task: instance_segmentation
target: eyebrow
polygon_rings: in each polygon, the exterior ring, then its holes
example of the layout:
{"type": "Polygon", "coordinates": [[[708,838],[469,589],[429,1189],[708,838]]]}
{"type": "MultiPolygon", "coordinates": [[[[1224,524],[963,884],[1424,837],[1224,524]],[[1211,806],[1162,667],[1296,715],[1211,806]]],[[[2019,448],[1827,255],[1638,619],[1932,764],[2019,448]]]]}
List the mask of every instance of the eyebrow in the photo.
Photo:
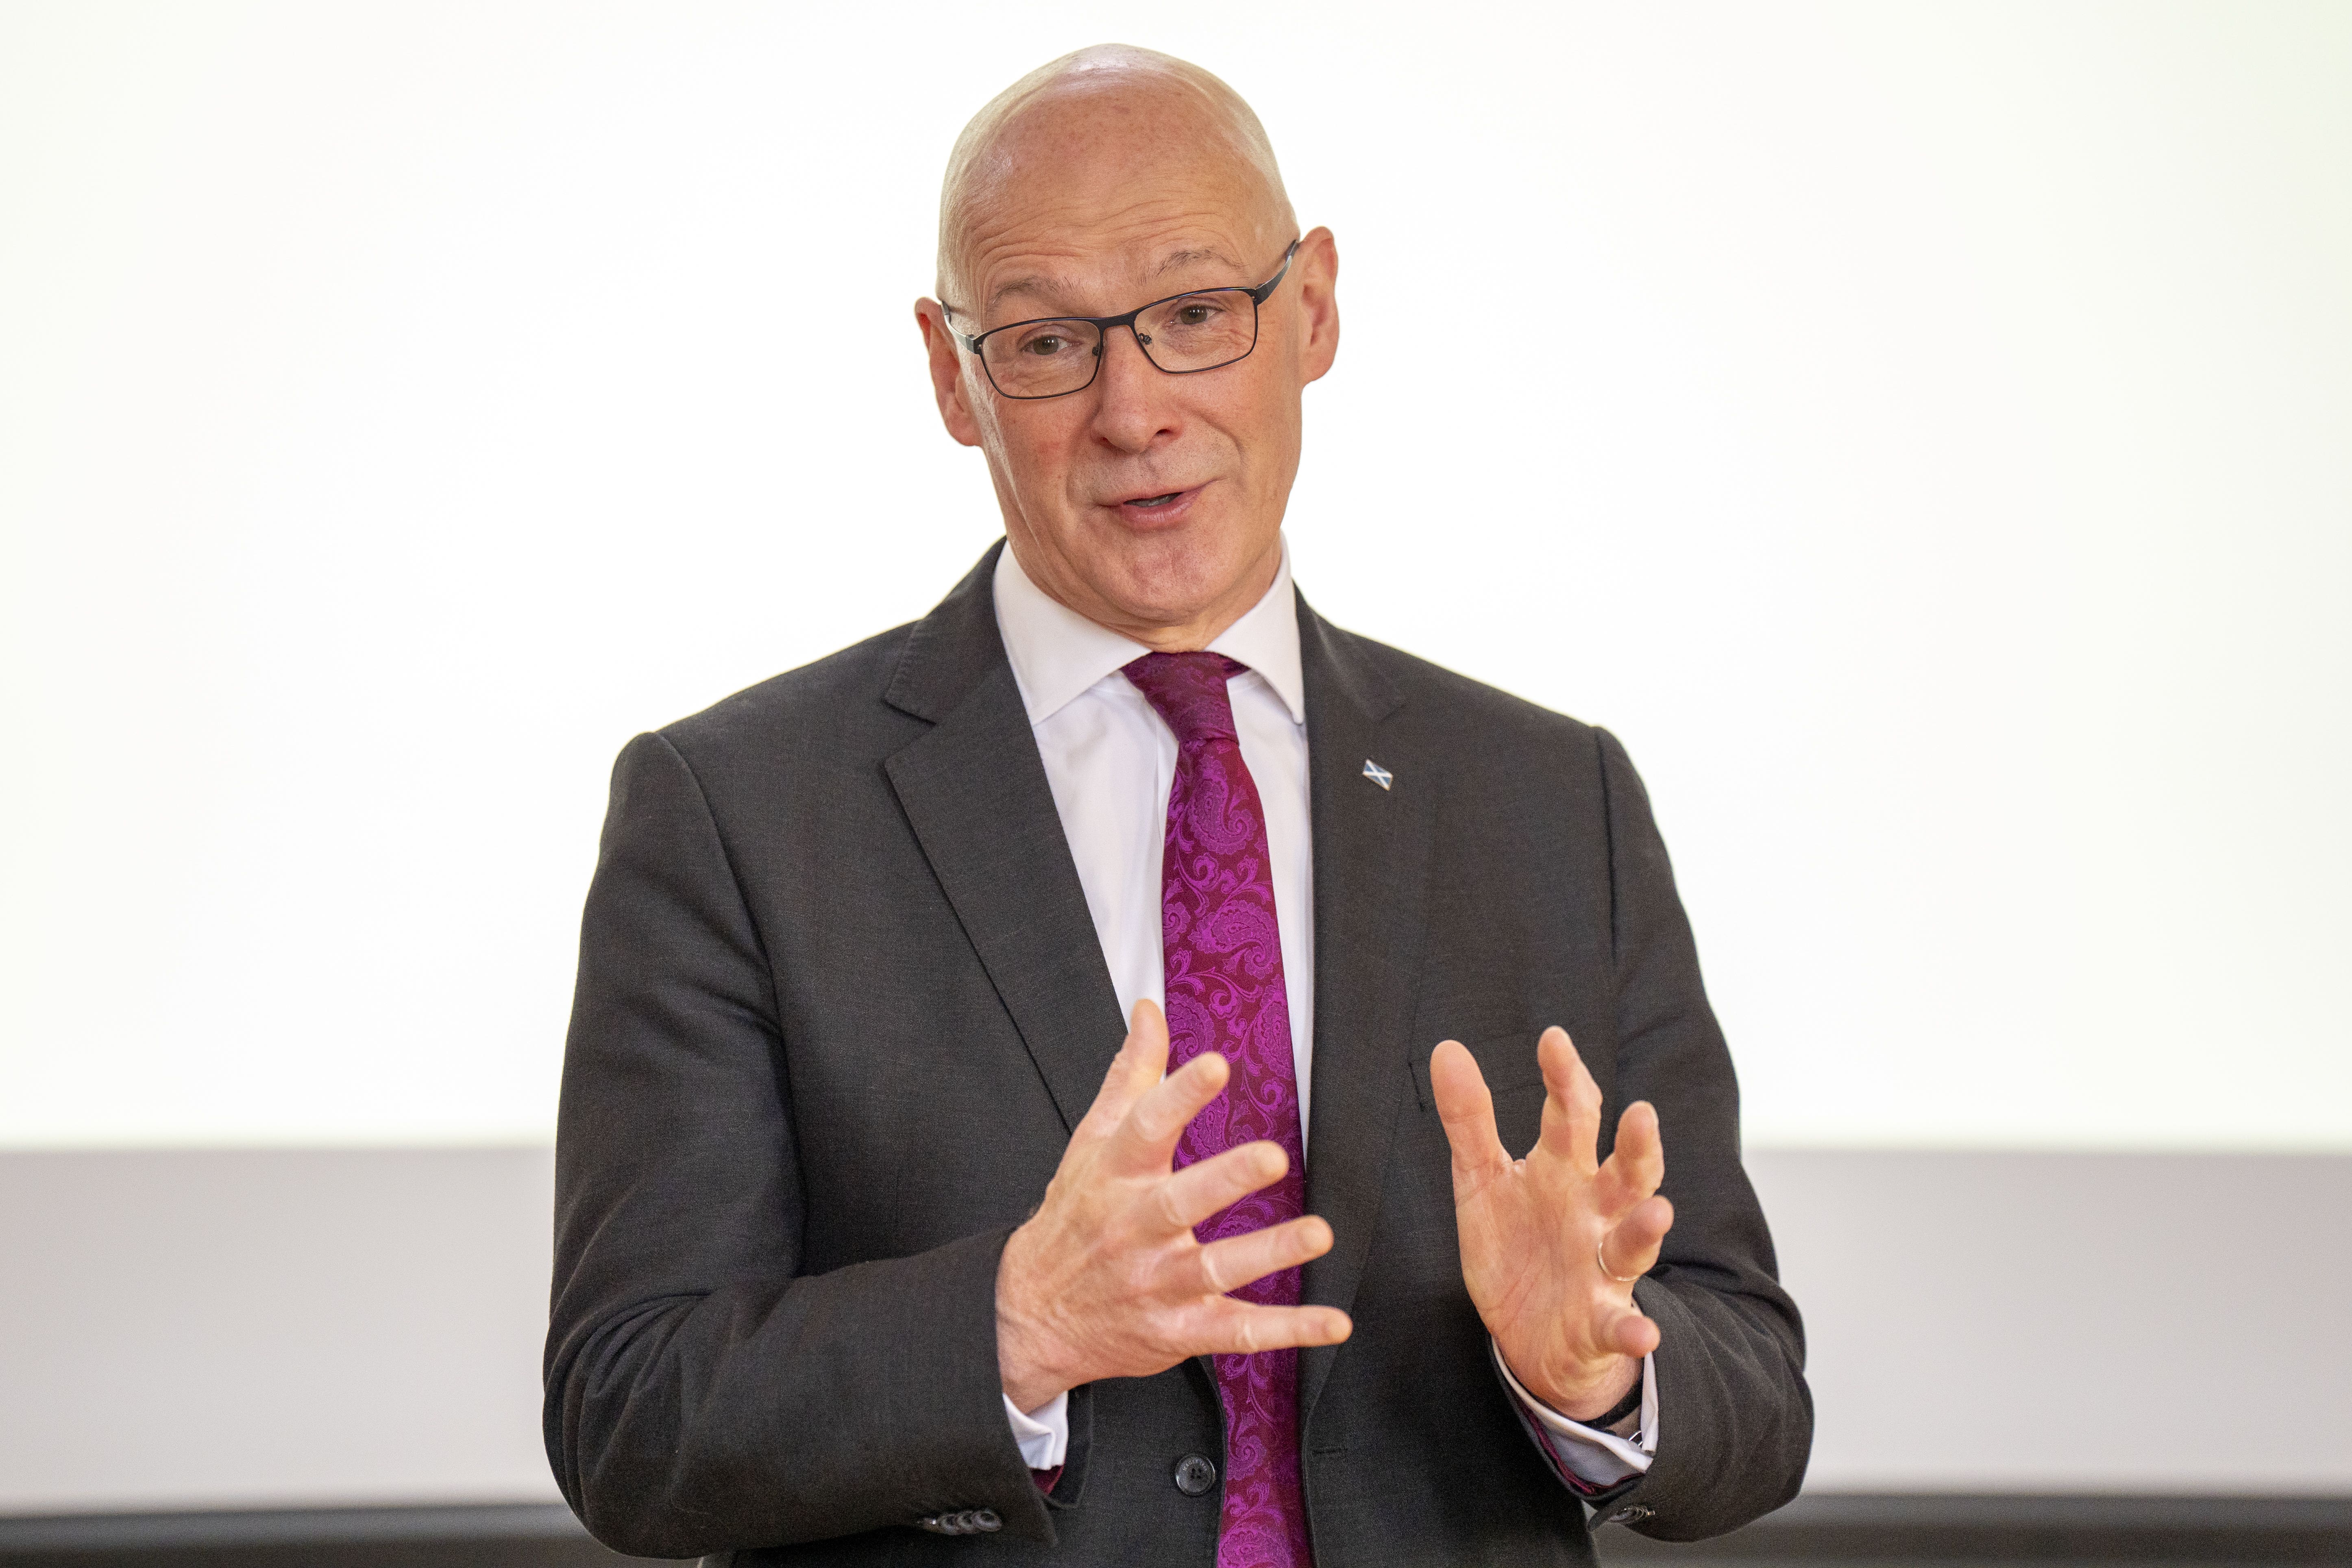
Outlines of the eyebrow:
{"type": "MultiPolygon", "coordinates": [[[[1026,294],[1038,297],[1050,303],[1063,287],[1062,280],[1043,275],[1031,275],[1009,280],[990,292],[982,319],[994,317],[1004,301],[1013,296],[1026,294]]],[[[1153,271],[1157,278],[1200,262],[1216,262],[1237,273],[1241,268],[1222,252],[1212,247],[1191,247],[1170,252],[1153,271]]]]}
{"type": "Polygon", "coordinates": [[[995,315],[998,308],[1006,299],[1018,294],[1049,296],[1057,287],[1056,280],[1041,276],[1030,276],[1009,280],[991,292],[983,310],[983,319],[995,315]]]}
{"type": "Polygon", "coordinates": [[[1159,274],[1164,275],[1185,266],[1202,261],[1215,261],[1237,272],[1240,267],[1219,251],[1207,247],[1181,249],[1171,253],[1161,263],[1157,270],[1159,274]]]}

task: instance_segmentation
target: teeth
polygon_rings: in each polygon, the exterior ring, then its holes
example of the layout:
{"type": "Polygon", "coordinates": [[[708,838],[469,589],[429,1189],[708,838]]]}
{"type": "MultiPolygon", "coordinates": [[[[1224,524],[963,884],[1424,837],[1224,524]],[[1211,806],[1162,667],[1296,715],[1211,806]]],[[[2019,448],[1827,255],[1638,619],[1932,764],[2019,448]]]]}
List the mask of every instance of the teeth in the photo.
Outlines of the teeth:
{"type": "Polygon", "coordinates": [[[1143,507],[1155,507],[1166,504],[1176,499],[1176,492],[1171,492],[1157,496],[1140,499],[1127,504],[1143,507]]]}

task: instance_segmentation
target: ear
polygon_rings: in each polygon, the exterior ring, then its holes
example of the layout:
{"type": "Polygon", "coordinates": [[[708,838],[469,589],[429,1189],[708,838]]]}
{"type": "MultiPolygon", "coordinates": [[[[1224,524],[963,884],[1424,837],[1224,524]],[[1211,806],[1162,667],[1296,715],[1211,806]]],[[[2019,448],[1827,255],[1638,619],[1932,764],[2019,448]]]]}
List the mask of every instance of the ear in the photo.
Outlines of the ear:
{"type": "Polygon", "coordinates": [[[948,323],[944,307],[926,296],[915,303],[915,316],[925,344],[935,398],[946,430],[958,443],[973,447],[981,444],[980,426],[971,405],[964,371],[965,350],[948,323]]]}
{"type": "Polygon", "coordinates": [[[1291,277],[1296,282],[1305,335],[1301,345],[1303,382],[1313,382],[1328,373],[1335,361],[1339,337],[1339,318],[1336,299],[1337,255],[1335,239],[1328,227],[1318,226],[1302,239],[1291,277]]]}

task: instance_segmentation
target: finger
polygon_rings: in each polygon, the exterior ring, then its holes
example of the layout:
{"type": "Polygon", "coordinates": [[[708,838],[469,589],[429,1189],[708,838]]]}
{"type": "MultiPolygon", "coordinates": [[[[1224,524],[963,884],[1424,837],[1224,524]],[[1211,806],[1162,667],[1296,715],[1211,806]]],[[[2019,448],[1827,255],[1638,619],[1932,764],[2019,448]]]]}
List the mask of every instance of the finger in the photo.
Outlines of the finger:
{"type": "Polygon", "coordinates": [[[1281,1269],[1298,1267],[1328,1252],[1333,1239],[1330,1226],[1318,1215],[1305,1215],[1284,1224],[1208,1244],[1193,1254],[1202,1293],[1223,1295],[1281,1269]]]}
{"type": "Polygon", "coordinates": [[[1601,1184],[1596,1197],[1605,1214],[1655,1194],[1665,1173],[1663,1143],[1656,1110],[1648,1101],[1636,1101],[1622,1114],[1612,1154],[1601,1170],[1601,1184]]]}
{"type": "Polygon", "coordinates": [[[1111,1141],[1115,1167],[1132,1173],[1168,1171],[1178,1139],[1191,1121],[1223,1091],[1231,1073],[1224,1057],[1205,1051],[1145,1091],[1129,1110],[1111,1141]]]}
{"type": "Polygon", "coordinates": [[[1674,1222],[1671,1201],[1656,1194],[1642,1201],[1602,1237],[1597,1251],[1597,1263],[1612,1276],[1621,1279],[1646,1274],[1657,1263],[1664,1238],[1674,1222]]]}
{"type": "Polygon", "coordinates": [[[1231,1149],[1177,1172],[1157,1188],[1160,1216],[1170,1231],[1190,1229],[1248,1194],[1279,1181],[1288,1169],[1288,1158],[1280,1146],[1269,1141],[1260,1141],[1231,1149]]]}
{"type": "Polygon", "coordinates": [[[1245,1354],[1277,1349],[1343,1343],[1353,1331],[1349,1314],[1330,1307],[1275,1307],[1246,1303],[1221,1296],[1213,1310],[1180,1335],[1180,1347],[1184,1354],[1245,1354]]]}
{"type": "Polygon", "coordinates": [[[1107,1138],[1126,1117],[1137,1100],[1164,1077],[1170,1039],[1163,1014],[1158,1005],[1147,998],[1138,1000],[1131,1015],[1129,1031],[1114,1057],[1095,1100],[1073,1136],[1073,1142],[1107,1138]]]}
{"type": "Polygon", "coordinates": [[[1548,1091],[1538,1143],[1548,1153],[1568,1160],[1577,1168],[1589,1173],[1598,1168],[1597,1145],[1603,1101],[1599,1087],[1584,1066],[1566,1031],[1556,1026],[1547,1029],[1539,1039],[1538,1053],[1548,1091]]]}
{"type": "Polygon", "coordinates": [[[1453,1177],[1457,1198],[1475,1191],[1508,1168],[1512,1160],[1500,1141],[1494,1114],[1492,1096],[1470,1051],[1459,1042],[1449,1039],[1439,1044],[1429,1064],[1433,1095],[1452,1151],[1453,1177]]]}
{"type": "Polygon", "coordinates": [[[1661,1342],[1661,1334],[1656,1323],[1630,1306],[1601,1327],[1598,1336],[1601,1344],[1609,1351],[1638,1359],[1653,1352],[1661,1342]]]}

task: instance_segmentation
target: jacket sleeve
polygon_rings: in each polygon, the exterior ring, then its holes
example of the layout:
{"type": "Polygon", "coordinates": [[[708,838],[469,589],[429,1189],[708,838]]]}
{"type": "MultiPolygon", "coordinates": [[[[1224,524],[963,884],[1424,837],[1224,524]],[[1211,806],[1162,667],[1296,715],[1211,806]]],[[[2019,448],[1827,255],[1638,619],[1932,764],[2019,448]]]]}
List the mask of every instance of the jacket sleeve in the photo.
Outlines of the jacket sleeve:
{"type": "Polygon", "coordinates": [[[1005,1534],[1050,1543],[1054,1529],[1005,1419],[995,1359],[994,1281],[1005,1232],[971,1237],[922,1254],[808,1275],[801,1266],[804,1198],[772,973],[718,826],[690,766],[665,737],[648,733],[631,742],[617,763],[596,871],[587,900],[559,1118],[553,1292],[545,1367],[545,1439],[560,1489],[593,1535],[622,1552],[669,1558],[828,1538],[961,1510],[992,1510],[1005,1534]]]}
{"type": "Polygon", "coordinates": [[[1619,741],[1596,731],[1608,810],[1618,1052],[1613,1105],[1648,1100],[1658,1109],[1667,1163],[1663,1190],[1676,1212],[1658,1265],[1635,1288],[1636,1301],[1662,1330],[1654,1362],[1660,1403],[1658,1447],[1648,1471],[1603,1514],[1661,1540],[1694,1540],[1731,1531],[1793,1498],[1801,1481],[1811,1443],[1811,1400],[1802,1375],[1804,1337],[1796,1305],[1780,1285],[1769,1231],[1740,1160],[1738,1089],[1730,1057],[1704,992],[1695,944],[1644,789],[1619,741]]]}

